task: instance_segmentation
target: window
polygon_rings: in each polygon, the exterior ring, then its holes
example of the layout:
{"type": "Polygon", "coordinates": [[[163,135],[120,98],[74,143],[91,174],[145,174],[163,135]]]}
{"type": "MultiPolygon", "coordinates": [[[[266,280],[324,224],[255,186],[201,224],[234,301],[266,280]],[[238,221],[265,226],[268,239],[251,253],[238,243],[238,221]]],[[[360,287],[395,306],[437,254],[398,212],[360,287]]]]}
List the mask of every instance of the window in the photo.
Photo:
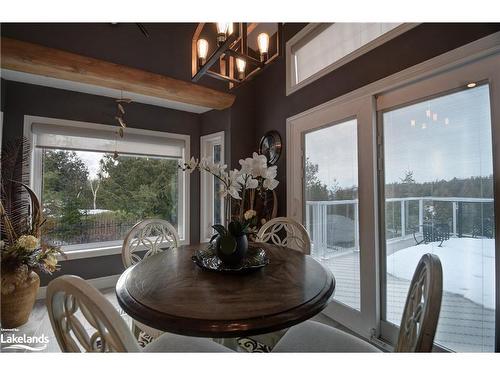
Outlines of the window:
{"type": "Polygon", "coordinates": [[[291,93],[346,63],[415,26],[411,24],[387,23],[335,23],[331,24],[311,24],[307,26],[287,42],[286,52],[287,56],[287,94],[291,93]]]}
{"type": "Polygon", "coordinates": [[[31,134],[33,146],[32,184],[39,195],[46,220],[41,236],[48,242],[61,246],[67,252],[82,250],[109,248],[120,248],[124,237],[134,224],[146,218],[159,218],[167,220],[176,227],[182,240],[187,241],[186,212],[187,182],[184,174],[177,169],[178,162],[188,151],[189,137],[157,132],[126,128],[124,138],[117,137],[114,127],[47,119],[28,119],[27,134],[31,134]]]}
{"type": "Polygon", "coordinates": [[[443,268],[443,292],[441,313],[435,342],[456,351],[493,351],[495,326],[495,252],[492,142],[489,91],[487,84],[426,100],[383,112],[385,192],[386,282],[386,320],[399,326],[406,296],[413,272],[421,256],[426,253],[438,254],[443,268]]]}
{"type": "Polygon", "coordinates": [[[437,350],[485,352],[498,351],[500,344],[498,317],[500,268],[498,233],[498,187],[493,183],[500,175],[500,159],[494,146],[499,143],[500,54],[489,49],[498,45],[500,32],[364,87],[287,119],[287,215],[304,223],[313,241],[312,255],[332,271],[336,279],[336,293],[323,313],[360,335],[386,347],[396,344],[409,285],[418,261],[425,252],[439,255],[443,269],[443,296],[435,342],[437,350]]]}
{"type": "Polygon", "coordinates": [[[359,280],[359,245],[358,202],[357,121],[353,119],[305,134],[305,218],[306,228],[311,237],[312,245],[312,255],[333,272],[337,280],[334,298],[339,301],[355,309],[360,310],[359,280]]]}
{"type": "MultiPolygon", "coordinates": [[[[201,205],[200,226],[200,241],[209,241],[213,233],[212,225],[217,224],[223,224],[224,220],[224,200],[218,193],[221,189],[221,182],[208,173],[202,172],[200,177],[201,181],[200,198],[201,205]]],[[[224,131],[212,134],[201,137],[201,157],[207,158],[216,163],[224,164],[224,131]]]]}

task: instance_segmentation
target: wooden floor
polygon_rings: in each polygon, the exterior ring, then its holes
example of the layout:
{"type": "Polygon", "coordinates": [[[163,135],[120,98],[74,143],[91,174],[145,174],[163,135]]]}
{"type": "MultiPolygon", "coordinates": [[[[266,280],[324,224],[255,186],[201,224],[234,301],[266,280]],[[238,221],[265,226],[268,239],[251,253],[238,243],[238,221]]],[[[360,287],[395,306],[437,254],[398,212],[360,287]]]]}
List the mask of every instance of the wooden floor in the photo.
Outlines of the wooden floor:
{"type": "MultiPolygon", "coordinates": [[[[437,343],[458,352],[489,352],[494,351],[494,342],[495,322],[494,311],[483,307],[459,295],[444,291],[441,311],[436,338],[437,343]]],[[[336,279],[335,299],[357,309],[360,309],[359,276],[359,252],[350,251],[325,260],[320,260],[325,266],[331,269],[336,279]]],[[[387,299],[389,308],[387,312],[387,320],[399,325],[409,286],[409,281],[396,278],[388,275],[387,284],[387,299]]]]}
{"type": "MultiPolygon", "coordinates": [[[[58,344],[53,332],[45,304],[45,300],[38,300],[35,305],[31,314],[28,322],[24,325],[18,328],[17,331],[9,332],[1,332],[5,337],[10,335],[19,336],[24,335],[34,337],[44,335],[48,337],[49,341],[46,348],[39,352],[60,352],[58,344]]],[[[116,299],[114,288],[100,290],[119,312],[120,308],[116,299]]],[[[82,319],[84,326],[90,334],[96,331],[92,329],[89,323],[82,319]]],[[[28,350],[0,350],[0,351],[7,352],[28,352],[28,350]]],[[[124,314],[122,316],[128,323],[131,319],[124,314]]],[[[3,348],[9,344],[2,344],[3,348]]]]}
{"type": "MultiPolygon", "coordinates": [[[[30,337],[45,335],[49,340],[47,347],[43,350],[36,352],[41,352],[54,353],[61,352],[51,326],[44,300],[38,300],[35,305],[31,314],[28,322],[24,325],[20,327],[14,332],[1,332],[5,337],[14,335],[19,337],[25,335],[30,337]]],[[[114,288],[100,290],[120,313],[122,318],[131,326],[131,318],[122,311],[117,301],[114,288]]],[[[321,313],[310,319],[318,322],[351,332],[321,313]]],[[[241,352],[245,352],[245,350],[239,347],[233,339],[226,342],[217,340],[220,343],[229,347],[233,350],[241,352]]],[[[19,350],[15,349],[1,350],[10,344],[1,344],[0,348],[0,352],[10,353],[15,352],[30,352],[27,350],[19,350]]],[[[95,331],[85,319],[80,319],[89,334],[93,334],[95,331]]],[[[78,310],[77,315],[82,314],[78,310]]],[[[33,346],[39,346],[38,344],[33,346]]]]}

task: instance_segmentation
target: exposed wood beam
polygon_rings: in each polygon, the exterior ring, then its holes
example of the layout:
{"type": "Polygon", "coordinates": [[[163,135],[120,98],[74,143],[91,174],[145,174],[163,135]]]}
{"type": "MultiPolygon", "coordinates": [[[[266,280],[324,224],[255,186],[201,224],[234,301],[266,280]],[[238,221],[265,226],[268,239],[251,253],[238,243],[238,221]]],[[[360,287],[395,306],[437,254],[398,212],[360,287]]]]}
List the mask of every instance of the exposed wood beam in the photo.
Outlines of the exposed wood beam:
{"type": "Polygon", "coordinates": [[[215,90],[196,84],[118,64],[108,62],[39,45],[2,37],[1,42],[1,66],[5,69],[45,76],[65,80],[84,83],[156,97],[173,101],[222,110],[229,107],[233,104],[235,97],[231,94],[215,90]]]}

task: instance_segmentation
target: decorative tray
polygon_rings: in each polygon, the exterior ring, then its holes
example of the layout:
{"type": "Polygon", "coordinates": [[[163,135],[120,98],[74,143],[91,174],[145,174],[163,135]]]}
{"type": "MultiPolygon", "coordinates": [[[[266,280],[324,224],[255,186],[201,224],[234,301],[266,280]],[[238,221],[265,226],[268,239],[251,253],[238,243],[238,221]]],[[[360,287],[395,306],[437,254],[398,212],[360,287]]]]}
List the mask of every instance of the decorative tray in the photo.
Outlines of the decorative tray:
{"type": "Polygon", "coordinates": [[[254,247],[256,248],[249,248],[245,257],[239,265],[235,266],[230,266],[223,264],[221,260],[217,256],[214,249],[210,248],[196,251],[192,258],[192,259],[200,268],[212,271],[224,273],[245,273],[257,270],[269,264],[269,260],[263,248],[254,247]]]}

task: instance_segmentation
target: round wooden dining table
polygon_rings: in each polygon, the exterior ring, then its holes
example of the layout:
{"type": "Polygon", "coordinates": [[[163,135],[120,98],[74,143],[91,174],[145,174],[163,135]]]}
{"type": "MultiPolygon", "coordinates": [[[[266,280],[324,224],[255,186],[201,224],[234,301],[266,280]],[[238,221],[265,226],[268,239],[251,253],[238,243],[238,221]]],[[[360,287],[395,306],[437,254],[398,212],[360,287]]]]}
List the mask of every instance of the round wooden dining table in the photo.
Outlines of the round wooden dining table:
{"type": "Polygon", "coordinates": [[[119,304],[127,314],[136,320],[159,330],[191,336],[219,338],[240,337],[266,333],[286,328],[306,320],[317,314],[325,308],[335,288],[335,280],[332,273],[311,257],[294,250],[267,244],[259,244],[258,247],[264,248],[269,259],[269,264],[262,268],[245,274],[229,274],[203,270],[190,259],[195,251],[206,247],[206,243],[199,245],[183,246],[151,256],[126,270],[121,276],[116,286],[116,293],[119,304]]]}

